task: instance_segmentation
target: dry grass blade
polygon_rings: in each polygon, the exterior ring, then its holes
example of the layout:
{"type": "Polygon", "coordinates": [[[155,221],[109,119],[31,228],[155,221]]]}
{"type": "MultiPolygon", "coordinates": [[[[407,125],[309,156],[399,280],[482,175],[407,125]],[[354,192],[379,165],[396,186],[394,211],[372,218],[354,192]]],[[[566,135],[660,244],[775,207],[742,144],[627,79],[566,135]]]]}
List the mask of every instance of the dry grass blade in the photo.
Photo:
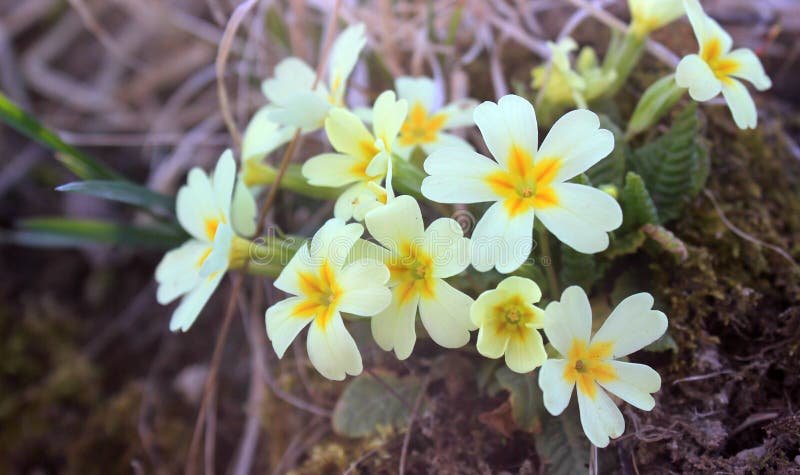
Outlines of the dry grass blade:
{"type": "Polygon", "coordinates": [[[220,108],[226,125],[233,139],[235,146],[239,148],[241,141],[241,134],[236,124],[231,110],[230,103],[225,83],[225,73],[227,62],[233,42],[236,33],[245,16],[258,0],[246,0],[235,9],[226,26],[218,51],[215,63],[217,78],[217,86],[220,108]]]}

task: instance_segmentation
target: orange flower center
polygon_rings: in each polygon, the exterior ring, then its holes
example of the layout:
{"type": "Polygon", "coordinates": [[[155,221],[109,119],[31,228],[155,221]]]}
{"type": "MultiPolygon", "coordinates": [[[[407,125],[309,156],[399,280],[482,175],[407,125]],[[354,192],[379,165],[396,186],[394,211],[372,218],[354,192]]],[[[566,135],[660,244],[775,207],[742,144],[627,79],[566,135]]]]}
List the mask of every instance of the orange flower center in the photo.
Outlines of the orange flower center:
{"type": "Polygon", "coordinates": [[[580,391],[593,400],[596,395],[596,382],[609,382],[618,379],[615,370],[607,361],[610,357],[613,349],[613,342],[596,342],[587,347],[586,342],[575,339],[567,356],[568,362],[563,376],[569,383],[575,383],[580,391]]]}
{"type": "Polygon", "coordinates": [[[510,216],[513,217],[526,212],[531,209],[540,209],[556,205],[558,200],[552,185],[560,165],[559,159],[545,158],[534,160],[531,154],[513,144],[509,153],[508,166],[508,171],[501,171],[490,174],[486,179],[493,190],[504,198],[504,205],[510,216]]]}
{"type": "Polygon", "coordinates": [[[440,113],[429,116],[426,107],[417,101],[412,107],[406,120],[401,128],[399,140],[402,145],[406,146],[417,145],[435,142],[438,138],[438,134],[444,125],[447,115],[440,113]]]}

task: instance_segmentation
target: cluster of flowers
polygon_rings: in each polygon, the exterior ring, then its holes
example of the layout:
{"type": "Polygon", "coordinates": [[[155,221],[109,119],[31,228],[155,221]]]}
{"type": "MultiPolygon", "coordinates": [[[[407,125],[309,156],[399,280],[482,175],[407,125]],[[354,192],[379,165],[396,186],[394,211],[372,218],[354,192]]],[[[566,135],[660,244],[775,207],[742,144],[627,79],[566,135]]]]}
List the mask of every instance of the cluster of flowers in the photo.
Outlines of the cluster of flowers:
{"type": "MultiPolygon", "coordinates": [[[[309,185],[339,189],[333,216],[294,254],[273,284],[290,296],[266,309],[266,331],[279,358],[306,326],[308,359],[324,377],[335,380],[362,373],[362,356],[342,316],[369,317],[375,343],[401,360],[409,357],[415,347],[417,314],[430,339],[445,349],[465,346],[477,329],[477,351],[487,358],[504,358],[509,369],[524,374],[540,367],[539,382],[547,411],[558,415],[565,409],[576,386],[582,426],[592,444],[603,447],[624,431],[624,419],[607,391],[641,410],[652,410],[661,381],[657,372],[645,365],[618,360],[657,340],[667,329],[666,315],[653,309],[653,297],[645,292],[623,299],[592,337],[592,313],[588,298],[580,287],[569,287],[544,309],[536,306],[542,294],[534,280],[512,275],[474,299],[446,281],[472,267],[478,272],[514,273],[532,252],[534,218],[563,243],[582,253],[599,253],[609,246],[609,232],[619,228],[624,216],[615,198],[600,189],[570,182],[613,151],[614,135],[601,127],[597,114],[587,110],[572,110],[556,121],[539,147],[537,118],[531,103],[515,94],[502,97],[497,103],[462,100],[443,106],[433,79],[398,77],[394,90],[380,93],[371,109],[349,111],[344,104],[347,82],[365,42],[363,24],[347,28],[333,44],[325,82],[318,81],[315,72],[297,57],[283,60],[262,87],[270,103],[257,113],[246,130],[242,150],[242,169],[238,176],[232,152],[223,153],[212,176],[193,168],[177,198],[177,218],[193,239],[166,254],[156,271],[159,302],[165,304],[182,296],[169,327],[173,330],[188,330],[228,269],[245,266],[255,227],[255,193],[275,175],[261,160],[300,129],[306,134],[322,128],[336,153],[323,153],[307,160],[301,170],[309,185]],[[441,203],[491,203],[467,239],[456,220],[440,217],[425,227],[418,199],[408,195],[394,196],[392,169],[409,160],[416,148],[423,150],[426,176],[419,192],[430,201],[441,203]],[[493,159],[476,152],[469,143],[446,131],[475,123],[493,159]],[[560,357],[548,357],[541,331],[560,357]],[[364,239],[365,226],[372,240],[364,239]]],[[[696,0],[684,1],[702,50],[682,60],[677,76],[695,99],[706,100],[722,91],[739,121],[756,123],[743,98],[749,95],[732,76],[748,78],[759,87],[769,85],[757,60],[747,49],[730,52],[730,38],[701,10],[696,0]]],[[[636,28],[652,28],[656,20],[644,20],[642,9],[634,10],[636,28]]]]}

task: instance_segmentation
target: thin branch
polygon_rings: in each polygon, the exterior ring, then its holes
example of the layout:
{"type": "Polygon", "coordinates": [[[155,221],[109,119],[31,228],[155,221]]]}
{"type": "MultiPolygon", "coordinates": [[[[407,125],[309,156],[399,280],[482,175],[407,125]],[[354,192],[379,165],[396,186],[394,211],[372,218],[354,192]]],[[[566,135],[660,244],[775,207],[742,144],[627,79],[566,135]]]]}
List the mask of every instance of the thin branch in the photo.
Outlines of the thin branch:
{"type": "Polygon", "coordinates": [[[430,375],[427,375],[421,386],[411,413],[409,422],[409,426],[404,437],[399,464],[399,474],[404,475],[408,449],[412,432],[413,426],[420,408],[421,404],[424,399],[430,377],[430,375]]]}

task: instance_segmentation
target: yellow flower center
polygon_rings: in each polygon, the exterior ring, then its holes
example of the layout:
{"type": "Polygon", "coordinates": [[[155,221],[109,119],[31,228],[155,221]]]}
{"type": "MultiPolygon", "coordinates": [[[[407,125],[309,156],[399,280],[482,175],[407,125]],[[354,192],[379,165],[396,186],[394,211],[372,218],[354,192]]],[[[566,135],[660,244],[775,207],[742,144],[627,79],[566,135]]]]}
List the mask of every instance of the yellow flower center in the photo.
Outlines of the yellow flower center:
{"type": "Polygon", "coordinates": [[[343,292],[341,286],[337,283],[335,274],[328,261],[324,261],[317,274],[311,272],[299,273],[299,286],[305,299],[293,309],[292,315],[301,318],[316,317],[314,322],[324,330],[337,308],[343,292]]]}
{"type": "Polygon", "coordinates": [[[596,382],[609,382],[618,379],[615,370],[607,361],[610,357],[613,347],[613,342],[596,342],[587,347],[586,342],[574,339],[568,355],[568,362],[563,377],[570,383],[575,383],[580,391],[593,400],[596,395],[596,382]]]}
{"type": "Polygon", "coordinates": [[[531,209],[540,209],[556,205],[558,201],[556,194],[552,187],[552,183],[560,166],[560,161],[552,158],[544,158],[534,161],[532,155],[516,145],[512,145],[509,155],[508,164],[508,171],[501,171],[490,174],[486,179],[491,188],[497,193],[504,198],[504,206],[511,217],[524,213],[531,209]]]}
{"type": "Polygon", "coordinates": [[[392,280],[397,281],[401,305],[417,295],[432,297],[434,293],[433,259],[416,244],[408,242],[400,246],[400,255],[392,256],[386,264],[390,271],[392,280]]]}
{"type": "Polygon", "coordinates": [[[739,68],[739,62],[729,59],[723,57],[722,44],[718,38],[713,38],[703,44],[700,53],[701,58],[705,61],[718,79],[726,84],[731,81],[729,76],[735,73],[739,68]]]}
{"type": "Polygon", "coordinates": [[[523,338],[527,332],[528,326],[536,320],[537,315],[532,305],[528,304],[520,295],[510,295],[508,299],[492,307],[489,318],[490,324],[494,326],[494,331],[498,334],[503,334],[513,337],[523,338]]]}
{"type": "Polygon", "coordinates": [[[446,114],[441,113],[428,116],[427,110],[423,104],[416,102],[412,107],[406,120],[401,128],[399,142],[405,146],[409,146],[436,142],[439,132],[442,128],[447,118],[446,114]]]}

